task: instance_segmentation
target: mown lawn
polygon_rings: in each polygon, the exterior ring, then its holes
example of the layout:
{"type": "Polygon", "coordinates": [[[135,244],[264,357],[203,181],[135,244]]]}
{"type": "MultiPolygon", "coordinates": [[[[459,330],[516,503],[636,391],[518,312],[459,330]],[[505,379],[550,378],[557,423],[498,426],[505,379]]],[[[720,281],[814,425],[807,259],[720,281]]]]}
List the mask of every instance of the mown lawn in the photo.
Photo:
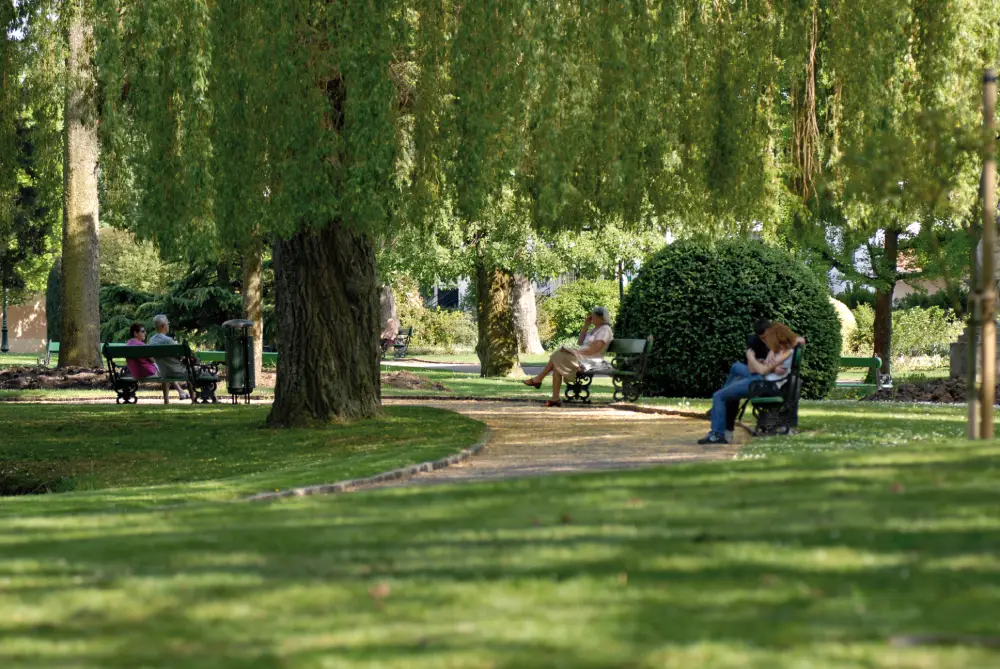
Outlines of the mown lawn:
{"type": "Polygon", "coordinates": [[[37,364],[38,359],[43,353],[35,355],[30,354],[0,353],[0,368],[4,368],[14,366],[33,366],[37,364]]]}
{"type": "Polygon", "coordinates": [[[447,487],[415,487],[277,502],[213,504],[133,509],[115,503],[118,492],[54,495],[0,502],[0,667],[124,667],[647,668],[943,668],[1000,666],[1000,653],[974,645],[1000,637],[996,613],[1000,608],[1000,522],[996,492],[1000,444],[964,441],[962,409],[812,402],[803,408],[802,435],[754,442],[739,461],[447,487]],[[924,636],[941,644],[908,646],[924,636]]]}
{"type": "MultiPolygon", "coordinates": [[[[312,429],[277,430],[264,427],[268,406],[150,406],[2,404],[0,414],[0,489],[8,493],[49,490],[57,492],[118,490],[113,499],[158,502],[188,499],[230,499],[255,492],[362,477],[413,463],[436,459],[459,451],[478,440],[485,433],[482,424],[449,411],[420,407],[389,407],[380,418],[351,424],[312,429]]],[[[15,513],[32,498],[5,498],[6,505],[15,513]]],[[[64,496],[47,495],[35,499],[47,504],[64,496]]]]}

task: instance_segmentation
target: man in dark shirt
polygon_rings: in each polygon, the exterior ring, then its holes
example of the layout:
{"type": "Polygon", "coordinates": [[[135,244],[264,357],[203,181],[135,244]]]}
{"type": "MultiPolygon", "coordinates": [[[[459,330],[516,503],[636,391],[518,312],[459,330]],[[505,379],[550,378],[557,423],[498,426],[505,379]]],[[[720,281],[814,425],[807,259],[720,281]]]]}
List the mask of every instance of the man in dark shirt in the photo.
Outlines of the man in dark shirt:
{"type": "Polygon", "coordinates": [[[770,352],[770,350],[760,337],[771,325],[770,321],[766,319],[758,319],[755,323],[754,328],[755,334],[748,337],[748,351],[752,351],[755,357],[760,361],[764,361],[770,352]]]}

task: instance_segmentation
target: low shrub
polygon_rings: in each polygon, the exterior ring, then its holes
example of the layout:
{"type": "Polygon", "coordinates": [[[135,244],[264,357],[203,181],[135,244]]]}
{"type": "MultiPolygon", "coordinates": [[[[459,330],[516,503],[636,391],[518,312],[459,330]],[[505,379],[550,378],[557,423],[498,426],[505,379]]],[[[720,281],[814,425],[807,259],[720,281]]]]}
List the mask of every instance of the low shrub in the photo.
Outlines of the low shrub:
{"type": "Polygon", "coordinates": [[[582,323],[586,317],[595,306],[605,306],[610,310],[612,322],[619,310],[619,290],[617,282],[612,280],[587,280],[581,279],[560,285],[551,296],[538,301],[538,312],[539,334],[544,344],[571,339],[575,342],[578,337],[582,323]]]}
{"type": "Polygon", "coordinates": [[[411,322],[403,322],[403,327],[414,327],[414,333],[410,344],[415,347],[426,347],[440,349],[445,353],[451,354],[460,349],[474,348],[478,336],[475,322],[471,314],[463,311],[434,308],[410,313],[411,322]]]}
{"type": "MultiPolygon", "coordinates": [[[[904,356],[946,356],[949,352],[950,344],[958,339],[964,328],[963,323],[955,318],[953,313],[939,307],[915,308],[893,310],[892,325],[891,349],[893,359],[904,356]]],[[[853,311],[858,326],[849,336],[850,351],[855,355],[871,355],[874,349],[874,310],[868,305],[862,304],[853,311]]]]}

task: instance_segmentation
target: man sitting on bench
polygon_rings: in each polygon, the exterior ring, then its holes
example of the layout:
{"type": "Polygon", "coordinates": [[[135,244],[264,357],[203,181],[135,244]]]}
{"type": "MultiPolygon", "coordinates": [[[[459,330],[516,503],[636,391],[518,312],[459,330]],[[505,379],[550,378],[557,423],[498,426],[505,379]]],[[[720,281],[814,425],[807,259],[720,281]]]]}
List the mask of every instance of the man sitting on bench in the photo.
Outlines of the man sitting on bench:
{"type": "Polygon", "coordinates": [[[697,444],[726,444],[730,442],[726,439],[727,404],[749,396],[749,386],[755,381],[763,380],[781,382],[791,371],[793,350],[802,339],[783,323],[774,323],[761,336],[762,342],[771,350],[764,362],[760,362],[748,351],[747,367],[751,375],[733,379],[725,386],[714,393],[711,414],[711,431],[697,444]]]}
{"type": "MultiPolygon", "coordinates": [[[[177,358],[156,358],[155,362],[160,371],[161,376],[169,377],[188,377],[188,371],[183,361],[177,358]]],[[[174,339],[168,336],[169,322],[166,316],[162,314],[154,316],[153,322],[157,332],[148,341],[148,345],[173,345],[177,343],[174,339]]],[[[165,405],[169,403],[169,386],[173,385],[177,391],[179,400],[189,399],[189,393],[185,392],[179,383],[163,383],[163,396],[165,405]]]]}

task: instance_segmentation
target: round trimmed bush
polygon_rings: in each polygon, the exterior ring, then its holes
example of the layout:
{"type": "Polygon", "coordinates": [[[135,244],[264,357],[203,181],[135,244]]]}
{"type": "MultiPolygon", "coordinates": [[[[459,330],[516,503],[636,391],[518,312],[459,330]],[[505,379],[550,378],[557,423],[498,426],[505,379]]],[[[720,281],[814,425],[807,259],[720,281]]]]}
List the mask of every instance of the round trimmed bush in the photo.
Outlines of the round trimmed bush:
{"type": "Polygon", "coordinates": [[[647,375],[648,391],[652,395],[708,397],[724,383],[731,363],[745,359],[746,343],[756,319],[763,317],[783,322],[807,339],[802,365],[803,397],[821,398],[833,387],[838,372],[841,347],[840,323],[824,287],[814,274],[785,251],[753,241],[729,240],[713,245],[689,241],[675,242],[652,257],[629,287],[613,332],[617,338],[654,337],[647,375]]]}

